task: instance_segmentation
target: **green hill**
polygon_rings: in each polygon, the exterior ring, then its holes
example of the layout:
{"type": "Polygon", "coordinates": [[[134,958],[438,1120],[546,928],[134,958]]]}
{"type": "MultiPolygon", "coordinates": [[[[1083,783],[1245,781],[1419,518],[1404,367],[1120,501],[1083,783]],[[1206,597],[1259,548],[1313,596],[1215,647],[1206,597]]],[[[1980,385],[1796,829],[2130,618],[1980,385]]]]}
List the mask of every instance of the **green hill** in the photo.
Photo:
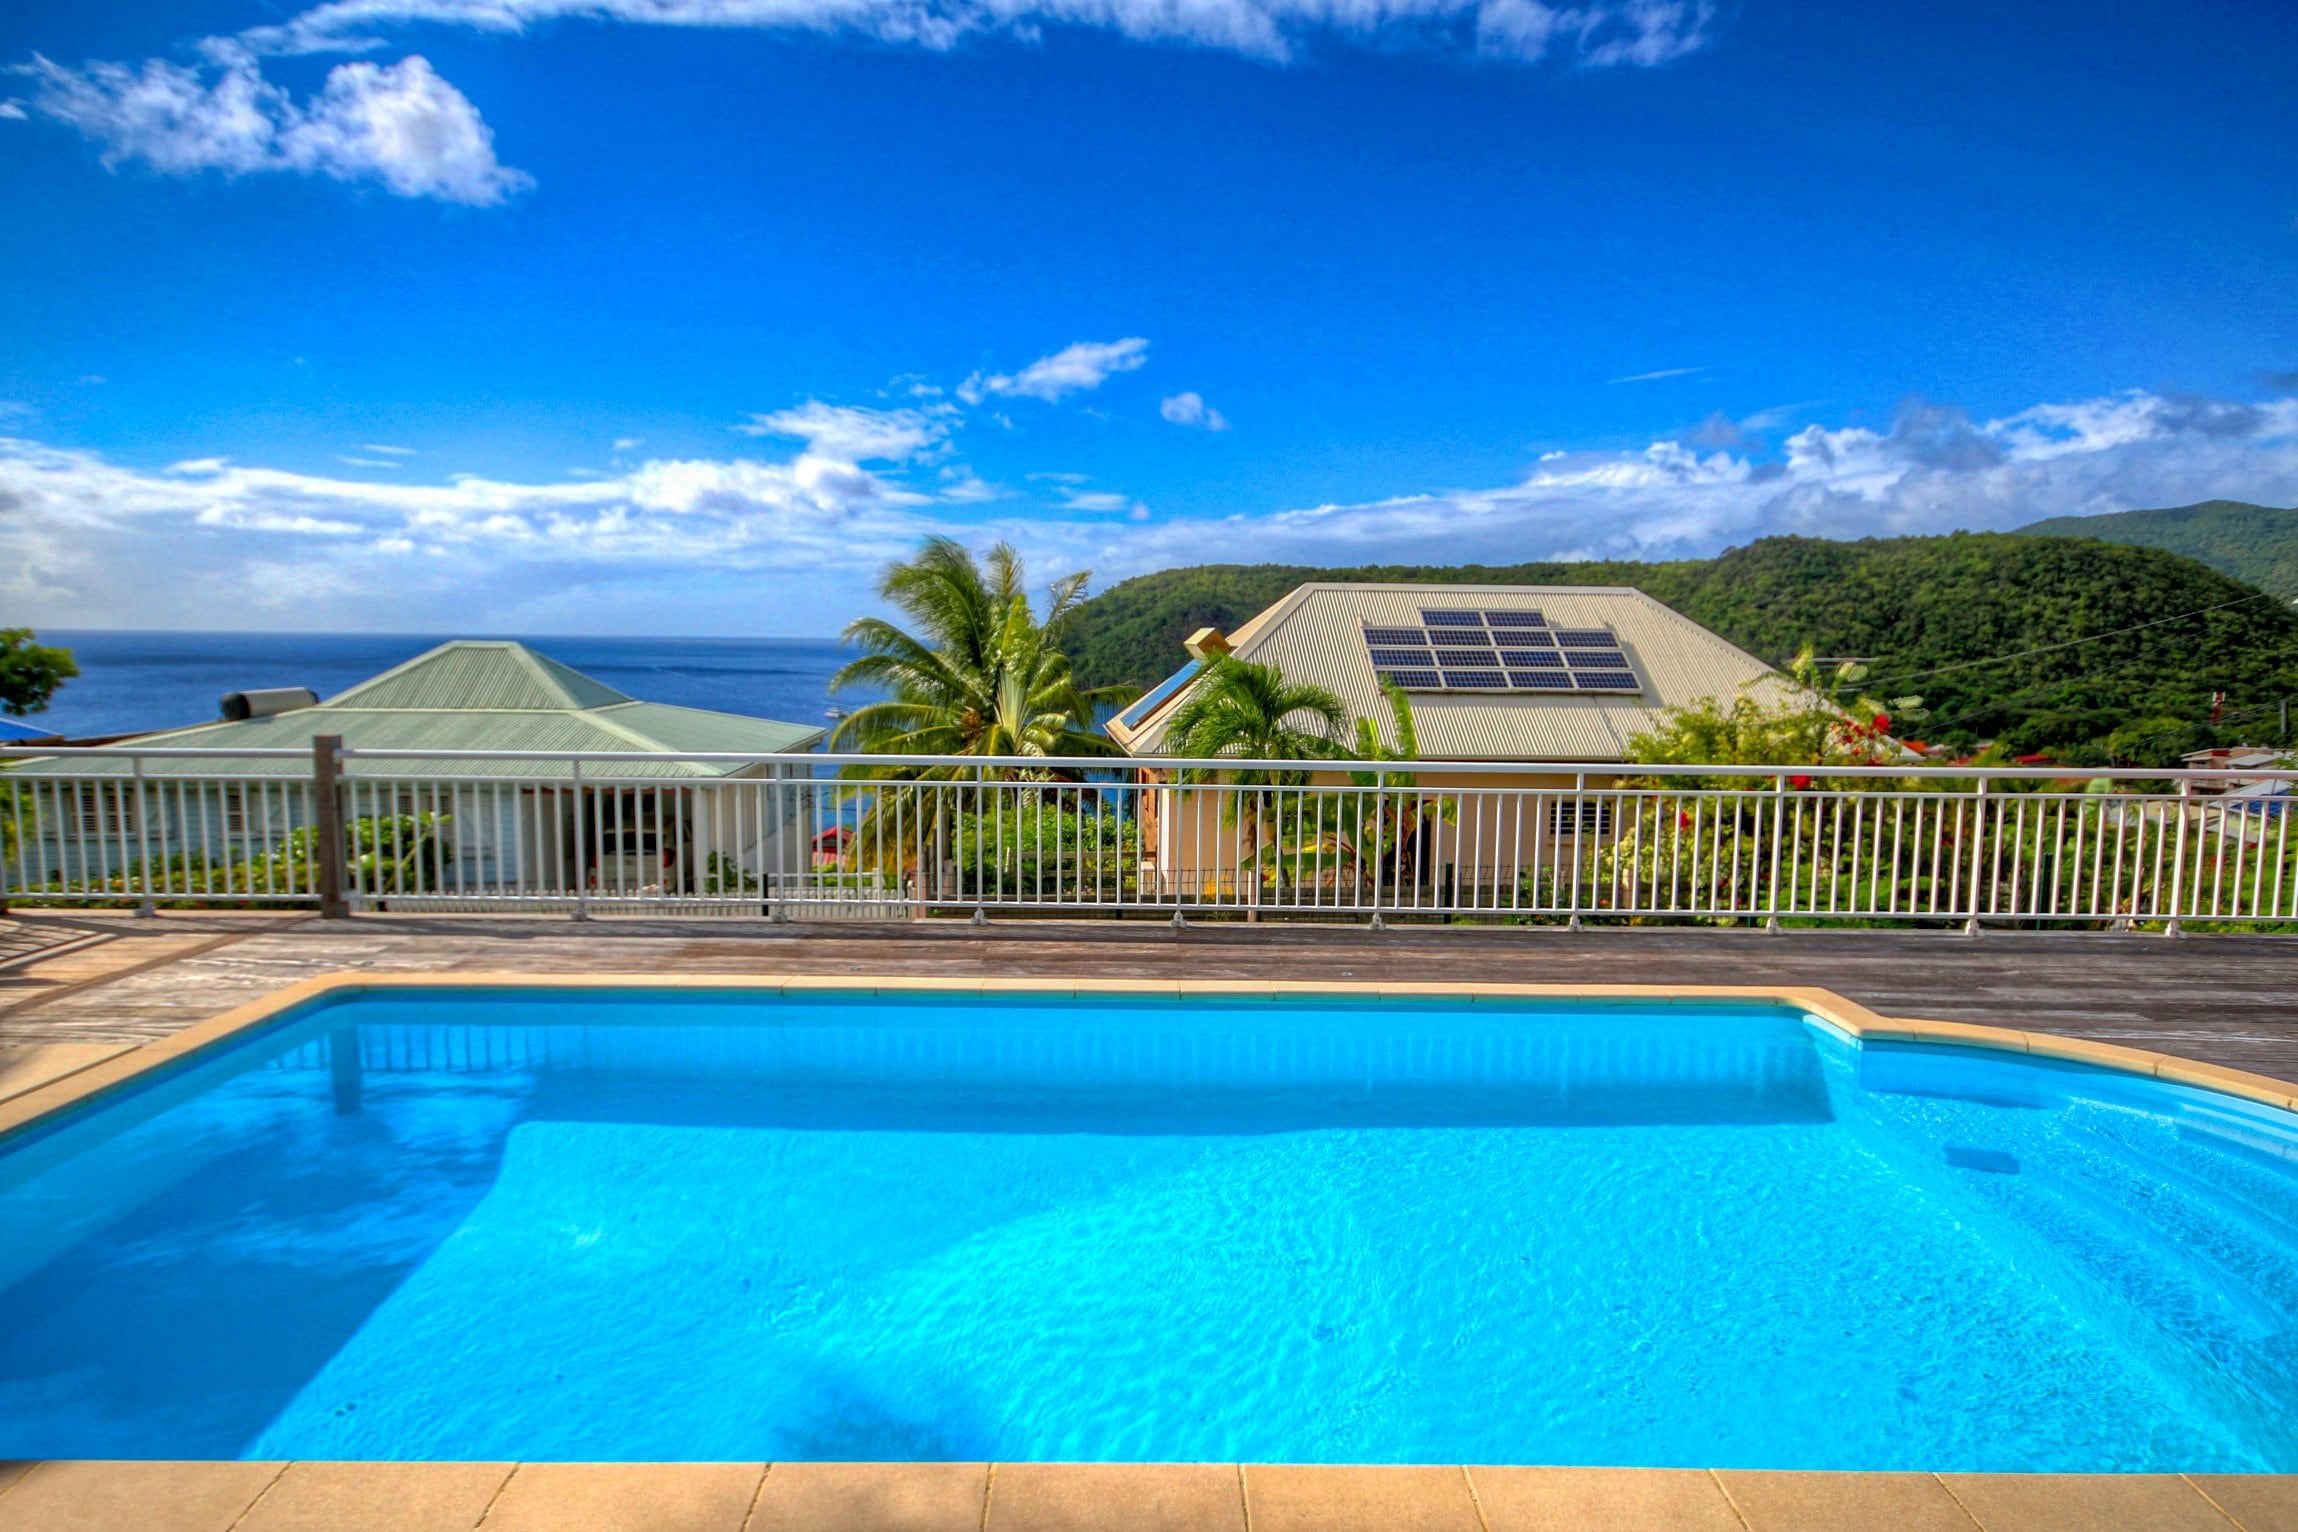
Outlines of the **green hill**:
{"type": "Polygon", "coordinates": [[[1124,581],[1085,604],[1068,636],[1069,651],[1086,680],[1150,685],[1181,663],[1185,635],[1203,625],[1232,629],[1304,580],[1635,585],[1768,661],[1784,661],[1808,641],[1823,655],[1869,657],[1878,695],[1921,694],[1934,714],[1922,727],[1924,737],[1960,743],[1996,737],[2019,752],[2051,748],[2070,760],[2103,759],[2105,735],[2134,720],[2168,717],[2206,725],[2214,692],[2225,692],[2224,739],[2272,740],[2284,696],[2298,697],[2298,615],[2282,602],[2183,556],[2100,541],[2051,536],[1958,533],[1952,536],[1842,542],[1792,537],[1767,539],[1708,560],[1655,563],[1542,563],[1504,566],[1316,568],[1220,565],[1175,569],[1124,581]]]}
{"type": "Polygon", "coordinates": [[[2182,507],[2043,520],[2019,529],[2020,534],[2089,537],[2122,544],[2157,548],[2186,556],[2288,599],[2298,599],[2298,509],[2281,509],[2235,501],[2215,500],[2182,507]]]}

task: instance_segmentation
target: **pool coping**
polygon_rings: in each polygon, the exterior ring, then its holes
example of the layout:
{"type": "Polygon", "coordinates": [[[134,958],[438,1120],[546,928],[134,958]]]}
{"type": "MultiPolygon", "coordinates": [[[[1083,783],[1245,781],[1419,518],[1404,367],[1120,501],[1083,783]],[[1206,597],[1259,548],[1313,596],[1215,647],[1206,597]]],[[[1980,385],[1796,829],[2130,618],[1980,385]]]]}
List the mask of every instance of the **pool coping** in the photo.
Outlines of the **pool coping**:
{"type": "Polygon", "coordinates": [[[2298,1113],[2298,1084],[2246,1071],[2117,1044],[1981,1024],[1886,1016],[1823,987],[1790,985],[1614,985],[1471,982],[1380,983],[1350,980],[1163,980],[795,974],[672,976],[639,973],[567,975],[496,971],[339,972],[307,977],[159,1039],[95,1061],[0,1102],[0,1141],[129,1086],[147,1075],[196,1060],[319,1002],[365,994],[415,990],[633,990],[781,994],[785,993],[912,994],[1270,998],[1324,996],[1357,998],[1572,1002],[1597,1001],[1692,1005],[1745,1001],[1786,1005],[1807,1012],[1852,1041],[1946,1046],[2014,1054],[2160,1080],[2298,1113]]]}

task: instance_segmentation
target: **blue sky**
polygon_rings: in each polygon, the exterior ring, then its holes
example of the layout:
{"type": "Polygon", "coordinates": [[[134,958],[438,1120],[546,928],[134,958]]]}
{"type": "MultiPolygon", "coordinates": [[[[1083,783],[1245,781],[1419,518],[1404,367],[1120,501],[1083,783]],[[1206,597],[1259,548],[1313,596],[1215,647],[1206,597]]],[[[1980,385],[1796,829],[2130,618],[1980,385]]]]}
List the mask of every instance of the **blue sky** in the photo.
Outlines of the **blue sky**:
{"type": "Polygon", "coordinates": [[[54,624],[823,634],[868,605],[872,571],[929,530],[1014,539],[1045,571],[1087,565],[1107,580],[1173,563],[1689,556],[1779,530],[1854,535],[1976,527],[2209,497],[2298,502],[2298,7],[2273,2],[1835,6],[1811,0],[1196,0],[217,0],[101,6],[20,0],[0,15],[0,460],[0,617],[54,624]]]}

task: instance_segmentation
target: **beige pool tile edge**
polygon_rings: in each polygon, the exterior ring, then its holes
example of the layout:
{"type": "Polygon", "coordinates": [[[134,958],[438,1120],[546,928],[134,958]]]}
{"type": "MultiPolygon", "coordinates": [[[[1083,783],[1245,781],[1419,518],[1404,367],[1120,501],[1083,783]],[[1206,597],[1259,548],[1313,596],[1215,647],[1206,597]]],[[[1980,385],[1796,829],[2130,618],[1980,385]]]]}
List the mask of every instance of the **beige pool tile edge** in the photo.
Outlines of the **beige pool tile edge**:
{"type": "Polygon", "coordinates": [[[311,976],[181,1030],[0,1101],[0,1136],[16,1131],[161,1067],[200,1053],[244,1032],[282,1019],[300,1006],[364,993],[447,988],[463,989],[739,991],[753,993],[1174,995],[1441,997],[1500,1000],[1614,1000],[1686,1005],[1741,1000],[1777,1003],[1800,1009],[1851,1040],[1948,1043],[2080,1062],[2211,1090],[2287,1110],[2298,1110],[2298,1084],[2166,1055],[2015,1029],[1914,1018],[1889,1018],[1830,990],[1796,985],[1689,986],[1508,983],[1386,984],[1352,980],[1076,980],[965,979],[879,975],[757,975],[553,974],[448,970],[387,973],[349,971],[311,976]]]}
{"type": "Polygon", "coordinates": [[[27,1043],[0,1044],[0,1101],[12,1100],[133,1050],[136,1044],[117,1042],[105,1043],[31,1042],[27,1043]]]}

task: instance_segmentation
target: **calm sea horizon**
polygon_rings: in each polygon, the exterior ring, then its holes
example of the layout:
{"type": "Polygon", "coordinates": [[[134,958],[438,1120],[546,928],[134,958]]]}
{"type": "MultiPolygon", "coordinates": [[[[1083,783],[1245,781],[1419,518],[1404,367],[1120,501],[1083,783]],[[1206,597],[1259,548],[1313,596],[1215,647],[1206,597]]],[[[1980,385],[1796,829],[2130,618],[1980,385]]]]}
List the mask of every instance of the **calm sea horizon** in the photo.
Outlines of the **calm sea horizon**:
{"type": "MultiPolygon", "coordinates": [[[[72,649],[81,671],[31,723],[79,737],[180,728],[217,720],[223,694],[253,688],[306,686],[325,699],[453,637],[510,637],[637,699],[825,726],[829,677],[853,654],[834,640],[791,638],[682,638],[556,635],[307,633],[41,629],[40,642],[72,649]]],[[[850,707],[871,695],[860,693],[839,700],[850,707]]]]}

